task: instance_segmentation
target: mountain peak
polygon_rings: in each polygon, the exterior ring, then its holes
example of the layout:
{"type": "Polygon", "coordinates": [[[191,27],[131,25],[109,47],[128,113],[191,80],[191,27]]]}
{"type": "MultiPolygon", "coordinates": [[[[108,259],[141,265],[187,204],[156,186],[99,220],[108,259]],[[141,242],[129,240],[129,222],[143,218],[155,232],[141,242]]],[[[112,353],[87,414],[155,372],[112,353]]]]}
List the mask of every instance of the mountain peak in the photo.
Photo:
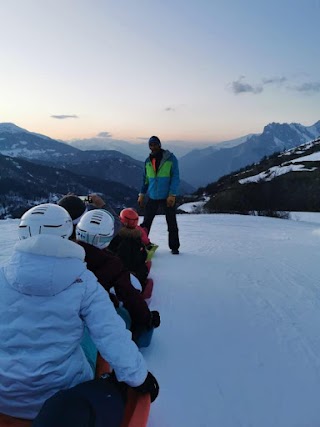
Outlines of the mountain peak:
{"type": "Polygon", "coordinates": [[[16,133],[27,132],[28,132],[27,130],[19,127],[12,123],[8,122],[3,122],[5,123],[0,123],[0,132],[16,133]]]}
{"type": "MultiPolygon", "coordinates": [[[[271,129],[276,129],[285,128],[289,126],[289,124],[287,123],[283,123],[274,122],[267,124],[264,128],[263,132],[264,132],[271,129]]],[[[293,124],[296,125],[297,125],[302,126],[297,123],[293,124]]]]}

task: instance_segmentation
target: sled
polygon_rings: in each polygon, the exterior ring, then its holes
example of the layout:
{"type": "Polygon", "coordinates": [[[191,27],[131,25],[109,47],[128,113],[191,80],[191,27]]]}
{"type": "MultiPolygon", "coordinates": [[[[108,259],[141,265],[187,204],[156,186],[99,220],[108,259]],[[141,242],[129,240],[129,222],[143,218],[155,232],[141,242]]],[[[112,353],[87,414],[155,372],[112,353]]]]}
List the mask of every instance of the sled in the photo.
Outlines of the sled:
{"type": "Polygon", "coordinates": [[[144,288],[141,294],[144,299],[148,299],[151,298],[152,294],[153,288],[154,283],[152,278],[147,278],[145,287],[144,288]]]}
{"type": "MultiPolygon", "coordinates": [[[[146,427],[147,425],[150,409],[150,395],[148,394],[142,395],[136,392],[132,389],[128,387],[128,399],[126,404],[124,418],[122,422],[121,427],[146,427]]],[[[31,427],[33,421],[29,420],[25,420],[8,416],[0,413],[0,427],[31,427]]]]}
{"type": "MultiPolygon", "coordinates": [[[[132,388],[128,387],[128,397],[125,409],[124,418],[120,427],[146,427],[147,425],[150,409],[151,402],[149,393],[143,395],[138,393],[132,388]]],[[[9,416],[8,415],[0,414],[0,427],[31,427],[32,423],[32,420],[26,420],[9,416]]],[[[99,354],[97,360],[96,376],[97,378],[104,373],[110,373],[111,369],[109,363],[104,360],[99,354]]]]}
{"type": "Polygon", "coordinates": [[[155,244],[153,244],[153,243],[149,245],[147,251],[147,261],[150,261],[154,255],[155,253],[155,252],[159,246],[155,244]]]}
{"type": "Polygon", "coordinates": [[[120,427],[146,427],[148,421],[151,401],[150,400],[150,395],[148,394],[141,395],[131,388],[128,388],[128,400],[126,405],[124,419],[120,427]]]}
{"type": "Polygon", "coordinates": [[[154,328],[151,328],[151,329],[143,331],[139,336],[135,338],[135,342],[139,349],[149,347],[150,344],[153,336],[154,328]]]}
{"type": "Polygon", "coordinates": [[[152,265],[152,262],[153,261],[150,260],[146,261],[146,265],[148,270],[149,273],[152,265]]]}
{"type": "MultiPolygon", "coordinates": [[[[128,396],[126,405],[125,410],[124,418],[122,422],[121,427],[146,427],[147,425],[150,409],[150,405],[151,403],[149,394],[142,395],[138,393],[134,390],[128,386],[128,396]]],[[[111,368],[109,363],[102,358],[98,352],[96,370],[96,377],[98,378],[105,373],[111,373],[111,368]]],[[[30,427],[28,426],[20,426],[23,427],[30,427]]]]}
{"type": "Polygon", "coordinates": [[[0,427],[31,427],[32,423],[32,421],[30,420],[26,420],[18,418],[7,416],[9,415],[0,414],[0,427]]]}

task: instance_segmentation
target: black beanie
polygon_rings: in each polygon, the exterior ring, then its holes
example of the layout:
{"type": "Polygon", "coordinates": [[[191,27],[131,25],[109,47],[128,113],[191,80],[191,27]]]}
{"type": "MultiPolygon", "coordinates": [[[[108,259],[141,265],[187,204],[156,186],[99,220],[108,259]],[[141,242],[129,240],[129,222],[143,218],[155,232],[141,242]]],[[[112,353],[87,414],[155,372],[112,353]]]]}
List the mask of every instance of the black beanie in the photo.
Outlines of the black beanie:
{"type": "Polygon", "coordinates": [[[73,221],[81,217],[83,213],[84,213],[86,209],[86,205],[85,204],[79,197],[72,195],[66,195],[58,201],[58,205],[59,205],[68,211],[73,221]]]}
{"type": "Polygon", "coordinates": [[[151,136],[149,140],[149,147],[151,143],[152,144],[156,144],[160,146],[158,147],[161,147],[161,143],[160,139],[156,136],[151,136]]]}

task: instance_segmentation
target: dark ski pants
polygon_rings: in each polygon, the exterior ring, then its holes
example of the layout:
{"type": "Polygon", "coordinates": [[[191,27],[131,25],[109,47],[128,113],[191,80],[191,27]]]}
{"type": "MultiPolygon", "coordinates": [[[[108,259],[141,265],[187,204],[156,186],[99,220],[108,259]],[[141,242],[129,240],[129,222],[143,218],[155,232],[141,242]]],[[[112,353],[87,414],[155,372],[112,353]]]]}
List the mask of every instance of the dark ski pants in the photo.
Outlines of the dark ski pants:
{"type": "Polygon", "coordinates": [[[110,380],[98,379],[82,383],[70,389],[59,391],[46,401],[32,424],[32,427],[120,427],[124,415],[125,403],[123,396],[117,386],[110,380]]]}
{"type": "Polygon", "coordinates": [[[179,249],[180,245],[179,238],[177,222],[176,217],[176,207],[167,207],[166,199],[157,200],[149,198],[149,199],[145,207],[145,211],[144,220],[141,226],[144,227],[150,232],[151,226],[155,216],[160,208],[162,208],[165,214],[168,228],[169,238],[168,244],[170,249],[179,249]]]}

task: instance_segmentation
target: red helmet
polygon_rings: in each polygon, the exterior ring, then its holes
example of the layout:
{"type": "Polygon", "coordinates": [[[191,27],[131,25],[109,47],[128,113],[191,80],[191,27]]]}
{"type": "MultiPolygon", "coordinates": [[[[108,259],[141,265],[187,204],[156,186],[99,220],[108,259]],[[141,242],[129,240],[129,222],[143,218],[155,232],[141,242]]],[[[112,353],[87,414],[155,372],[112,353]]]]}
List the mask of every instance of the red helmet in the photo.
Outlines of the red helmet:
{"type": "Polygon", "coordinates": [[[131,228],[135,228],[138,224],[139,218],[138,214],[134,209],[130,208],[124,208],[120,213],[120,220],[122,224],[126,227],[131,228]]]}

